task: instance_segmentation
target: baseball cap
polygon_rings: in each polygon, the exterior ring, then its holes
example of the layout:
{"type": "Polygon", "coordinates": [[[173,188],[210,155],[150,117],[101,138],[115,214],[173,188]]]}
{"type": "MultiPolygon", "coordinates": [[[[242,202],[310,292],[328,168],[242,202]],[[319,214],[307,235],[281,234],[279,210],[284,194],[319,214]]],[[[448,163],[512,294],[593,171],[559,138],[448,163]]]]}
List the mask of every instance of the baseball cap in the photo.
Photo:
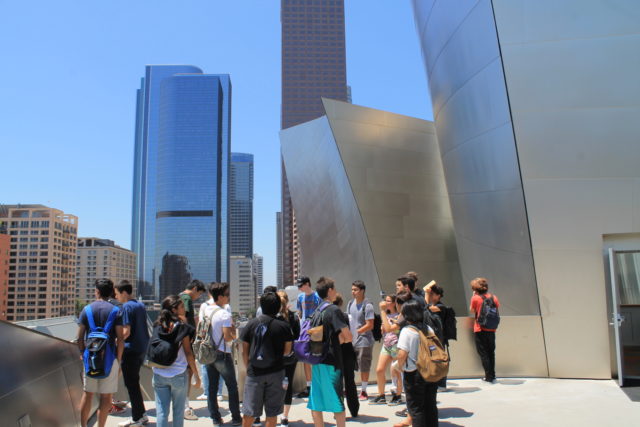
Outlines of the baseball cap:
{"type": "Polygon", "coordinates": [[[311,284],[309,277],[305,276],[301,276],[297,279],[296,283],[297,287],[300,287],[307,283],[310,284],[311,284]]]}

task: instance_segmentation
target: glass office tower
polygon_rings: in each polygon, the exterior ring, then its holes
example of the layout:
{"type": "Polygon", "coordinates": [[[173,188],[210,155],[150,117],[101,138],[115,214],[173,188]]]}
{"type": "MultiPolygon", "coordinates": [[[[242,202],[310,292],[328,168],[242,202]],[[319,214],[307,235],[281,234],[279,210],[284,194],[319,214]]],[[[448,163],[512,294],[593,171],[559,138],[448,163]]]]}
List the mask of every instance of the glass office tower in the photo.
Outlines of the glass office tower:
{"type": "Polygon", "coordinates": [[[148,66],[138,93],[132,217],[132,250],[138,254],[138,277],[140,293],[143,298],[159,300],[169,294],[179,292],[189,280],[196,278],[206,282],[217,280],[228,280],[228,176],[230,137],[230,107],[231,87],[229,75],[205,75],[200,69],[190,66],[161,66],[148,66]]]}
{"type": "Polygon", "coordinates": [[[229,243],[231,256],[240,256],[251,257],[253,253],[253,193],[254,163],[252,154],[240,153],[231,153],[230,174],[230,214],[229,218],[230,226],[230,234],[229,243]]]}

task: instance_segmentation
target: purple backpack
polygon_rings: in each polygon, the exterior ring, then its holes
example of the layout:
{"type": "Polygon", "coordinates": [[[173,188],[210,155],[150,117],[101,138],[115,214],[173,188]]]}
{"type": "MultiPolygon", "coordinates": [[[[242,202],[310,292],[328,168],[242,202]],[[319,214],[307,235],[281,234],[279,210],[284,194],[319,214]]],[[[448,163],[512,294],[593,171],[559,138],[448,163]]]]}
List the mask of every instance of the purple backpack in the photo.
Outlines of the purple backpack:
{"type": "Polygon", "coordinates": [[[299,338],[295,340],[293,346],[296,357],[299,361],[313,365],[320,364],[326,357],[328,353],[328,343],[325,342],[317,343],[310,341],[309,329],[322,324],[322,312],[331,304],[327,302],[323,302],[314,312],[312,316],[306,319],[302,323],[299,338]]]}

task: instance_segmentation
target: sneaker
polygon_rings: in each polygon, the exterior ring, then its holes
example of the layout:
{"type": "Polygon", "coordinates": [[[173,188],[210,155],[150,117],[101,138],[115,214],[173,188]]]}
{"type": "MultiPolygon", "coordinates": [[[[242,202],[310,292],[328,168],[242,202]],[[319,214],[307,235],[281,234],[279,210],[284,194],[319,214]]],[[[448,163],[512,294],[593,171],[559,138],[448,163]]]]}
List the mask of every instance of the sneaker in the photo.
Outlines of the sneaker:
{"type": "Polygon", "coordinates": [[[392,398],[388,403],[389,406],[397,406],[401,404],[404,404],[404,401],[402,399],[401,395],[400,395],[393,393],[392,394],[392,398]]]}
{"type": "Polygon", "coordinates": [[[408,411],[405,407],[405,409],[395,412],[395,415],[399,417],[407,417],[408,413],[408,411]]]}
{"type": "Polygon", "coordinates": [[[489,383],[495,384],[497,382],[495,376],[494,378],[490,378],[484,377],[482,380],[489,383]]]}
{"type": "Polygon", "coordinates": [[[199,419],[197,415],[195,414],[193,409],[191,408],[187,408],[184,412],[184,419],[189,420],[194,420],[194,421],[199,419]]]}
{"type": "Polygon", "coordinates": [[[365,401],[369,398],[367,393],[363,391],[361,391],[361,393],[359,395],[359,400],[361,401],[365,401]]]}
{"type": "Polygon", "coordinates": [[[281,418],[280,422],[280,426],[283,427],[289,426],[289,424],[288,419],[283,417],[284,418],[281,418]]]}
{"type": "Polygon", "coordinates": [[[219,427],[223,425],[223,423],[222,419],[212,419],[214,427],[219,427]]]}
{"type": "Polygon", "coordinates": [[[387,404],[386,399],[384,394],[377,396],[371,400],[370,399],[369,404],[378,405],[387,404]]]}
{"type": "Polygon", "coordinates": [[[231,425],[234,426],[241,426],[242,424],[242,420],[241,418],[239,419],[232,419],[231,421],[231,425]]]}
{"type": "Polygon", "coordinates": [[[198,396],[197,395],[196,400],[207,400],[208,398],[209,397],[205,394],[202,394],[198,396]]]}
{"type": "Polygon", "coordinates": [[[122,408],[125,408],[128,404],[129,403],[128,401],[124,401],[113,399],[112,400],[112,405],[122,408]]]}
{"type": "Polygon", "coordinates": [[[437,391],[439,393],[443,393],[448,392],[451,390],[445,387],[442,387],[438,386],[437,391]]]}
{"type": "Polygon", "coordinates": [[[147,424],[150,421],[145,413],[139,420],[134,420],[130,418],[126,421],[122,422],[117,425],[120,427],[140,427],[147,424]]]}
{"type": "Polygon", "coordinates": [[[308,398],[310,394],[310,387],[307,387],[305,391],[300,392],[296,397],[299,398],[308,398]]]}
{"type": "Polygon", "coordinates": [[[122,407],[117,406],[112,404],[110,411],[109,409],[109,414],[111,415],[115,415],[120,414],[126,412],[126,409],[122,407]]]}
{"type": "Polygon", "coordinates": [[[262,426],[262,424],[260,418],[258,417],[259,418],[255,418],[253,422],[252,426],[262,426]]]}

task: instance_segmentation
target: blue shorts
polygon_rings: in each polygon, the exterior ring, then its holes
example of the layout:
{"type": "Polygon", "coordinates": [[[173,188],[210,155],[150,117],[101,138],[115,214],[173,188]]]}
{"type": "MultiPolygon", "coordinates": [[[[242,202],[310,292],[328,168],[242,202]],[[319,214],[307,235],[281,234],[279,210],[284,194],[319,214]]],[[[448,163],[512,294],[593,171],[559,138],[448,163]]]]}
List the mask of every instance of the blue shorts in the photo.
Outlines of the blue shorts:
{"type": "Polygon", "coordinates": [[[312,365],[312,379],[311,390],[308,402],[307,408],[313,411],[339,413],[345,410],[342,394],[342,373],[331,365],[322,364],[312,365]]]}

